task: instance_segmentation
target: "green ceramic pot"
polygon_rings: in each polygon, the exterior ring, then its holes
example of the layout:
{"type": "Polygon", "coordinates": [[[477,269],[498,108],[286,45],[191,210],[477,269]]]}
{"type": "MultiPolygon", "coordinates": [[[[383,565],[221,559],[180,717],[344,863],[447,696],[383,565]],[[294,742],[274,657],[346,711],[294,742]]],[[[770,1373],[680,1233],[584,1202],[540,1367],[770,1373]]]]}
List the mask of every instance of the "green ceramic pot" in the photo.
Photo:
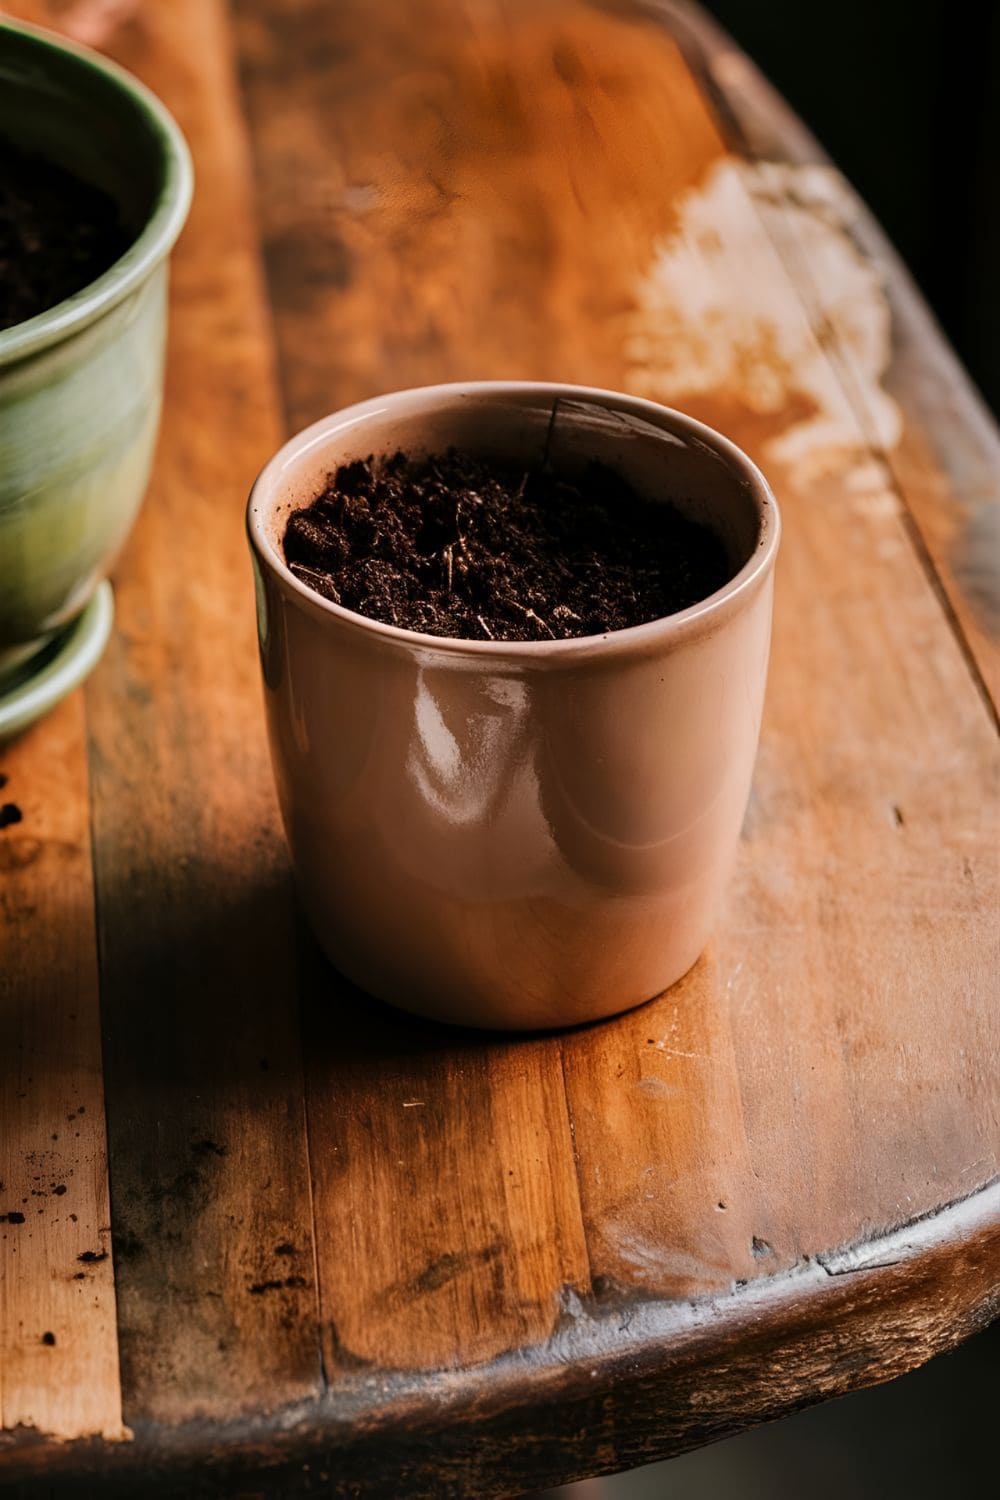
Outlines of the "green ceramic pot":
{"type": "Polygon", "coordinates": [[[128,251],[101,277],[49,310],[0,332],[0,682],[86,607],[126,538],[147,486],[159,418],[166,328],[167,258],[187,215],[193,182],[189,153],[177,125],[159,101],[138,81],[103,58],[35,28],[6,22],[0,23],[0,154],[4,138],[53,162],[114,196],[134,237],[128,251]]]}

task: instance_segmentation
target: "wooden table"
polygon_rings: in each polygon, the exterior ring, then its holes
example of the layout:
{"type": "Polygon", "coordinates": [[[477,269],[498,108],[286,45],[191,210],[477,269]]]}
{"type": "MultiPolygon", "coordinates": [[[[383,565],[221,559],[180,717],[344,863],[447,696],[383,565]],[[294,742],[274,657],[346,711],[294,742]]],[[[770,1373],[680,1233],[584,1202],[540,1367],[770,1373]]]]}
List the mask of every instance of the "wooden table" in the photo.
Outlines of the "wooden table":
{"type": "Polygon", "coordinates": [[[87,688],[0,756],[23,821],[0,832],[0,1266],[0,1481],[25,1494],[75,1480],[80,1493],[304,1493],[395,1497],[505,1495],[661,1457],[813,1401],[895,1376],[964,1338],[997,1311],[1000,1265],[997,1171],[997,509],[1000,451],[993,426],[868,213],[744,57],[687,6],[469,0],[22,0],[11,7],[117,56],[164,96],[193,143],[199,192],[176,259],[167,404],[157,469],[142,517],[116,573],[118,631],[87,688]],[[265,751],[242,507],[255,470],[287,432],[346,402],[411,383],[484,376],[564,379],[626,389],[679,405],[730,433],[772,477],[785,517],[768,711],[738,870],[714,945],[683,984],[633,1014],[571,1034],[515,1039],[436,1030],[367,1002],[325,967],[296,917],[265,751]]]}

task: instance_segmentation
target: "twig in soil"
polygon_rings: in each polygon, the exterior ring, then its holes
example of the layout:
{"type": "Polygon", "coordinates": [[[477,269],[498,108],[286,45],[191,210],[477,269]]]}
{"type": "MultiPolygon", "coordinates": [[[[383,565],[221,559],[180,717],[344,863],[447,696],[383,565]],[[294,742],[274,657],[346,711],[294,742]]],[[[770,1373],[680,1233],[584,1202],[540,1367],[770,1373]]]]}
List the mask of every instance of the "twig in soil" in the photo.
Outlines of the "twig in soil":
{"type": "Polygon", "coordinates": [[[329,575],[314,569],[303,563],[296,563],[293,569],[294,574],[303,582],[307,583],[322,596],[340,604],[342,603],[340,594],[329,575]]]}
{"type": "Polygon", "coordinates": [[[538,615],[534,610],[529,607],[521,605],[511,598],[508,603],[536,623],[540,628],[544,630],[551,639],[557,639],[556,635],[547,622],[538,615]]]}
{"type": "Polygon", "coordinates": [[[475,617],[488,638],[491,640],[495,640],[496,638],[482,615],[478,615],[475,617]]]}
{"type": "Polygon", "coordinates": [[[560,398],[557,397],[554,401],[547,429],[544,448],[541,463],[543,471],[548,463],[550,449],[554,427],[560,402],[560,398]]]}
{"type": "MultiPolygon", "coordinates": [[[[464,571],[468,571],[473,565],[468,549],[466,536],[461,527],[462,505],[459,501],[456,506],[455,519],[456,541],[453,545],[457,545],[462,559],[465,565],[464,571]]],[[[479,496],[473,496],[478,500],[479,496]]]]}

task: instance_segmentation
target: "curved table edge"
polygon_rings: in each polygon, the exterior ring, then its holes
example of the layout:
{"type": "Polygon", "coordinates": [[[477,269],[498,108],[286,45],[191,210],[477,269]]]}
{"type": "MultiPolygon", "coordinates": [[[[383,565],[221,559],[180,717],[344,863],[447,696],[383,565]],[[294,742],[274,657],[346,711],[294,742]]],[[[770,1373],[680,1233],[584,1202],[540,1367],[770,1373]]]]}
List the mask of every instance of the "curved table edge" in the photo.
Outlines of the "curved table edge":
{"type": "Polygon", "coordinates": [[[1000,1184],[1000,1179],[936,1214],[854,1247],[808,1260],[780,1276],[748,1283],[723,1296],[689,1304],[624,1296],[613,1291],[583,1299],[567,1289],[552,1337],[544,1344],[473,1369],[367,1375],[364,1369],[348,1371],[318,1400],[220,1425],[205,1420],[170,1428],[133,1418],[134,1440],[117,1444],[91,1438],[58,1444],[29,1429],[0,1435],[0,1476],[26,1497],[43,1484],[47,1493],[101,1482],[103,1494],[121,1492],[141,1478],[145,1493],[221,1495],[239,1472],[254,1468],[256,1486],[281,1485],[281,1494],[321,1493],[375,1496],[504,1496],[661,1459],[837,1395],[887,1381],[954,1347],[1000,1314],[1000,1184]]]}

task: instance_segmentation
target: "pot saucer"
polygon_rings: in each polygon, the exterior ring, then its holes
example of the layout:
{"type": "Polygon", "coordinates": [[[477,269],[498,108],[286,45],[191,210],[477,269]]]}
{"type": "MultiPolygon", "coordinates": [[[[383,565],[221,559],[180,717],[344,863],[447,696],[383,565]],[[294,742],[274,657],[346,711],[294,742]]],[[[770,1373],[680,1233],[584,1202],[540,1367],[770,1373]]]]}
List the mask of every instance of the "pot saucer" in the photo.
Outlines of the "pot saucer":
{"type": "Polygon", "coordinates": [[[101,584],[80,616],[61,632],[7,681],[0,681],[0,741],[19,733],[52,708],[87,676],[100,658],[107,643],[114,617],[114,597],[110,582],[101,584]]]}

